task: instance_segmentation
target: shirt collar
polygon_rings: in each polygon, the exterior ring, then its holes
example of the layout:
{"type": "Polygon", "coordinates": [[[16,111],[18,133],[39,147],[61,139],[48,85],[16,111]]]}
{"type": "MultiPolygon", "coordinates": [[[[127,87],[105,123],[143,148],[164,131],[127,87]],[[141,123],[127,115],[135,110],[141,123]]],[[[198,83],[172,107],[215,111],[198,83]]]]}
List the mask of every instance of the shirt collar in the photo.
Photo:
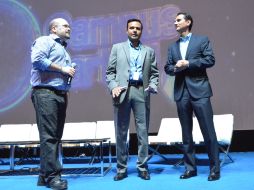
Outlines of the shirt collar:
{"type": "Polygon", "coordinates": [[[190,33],[184,37],[180,37],[180,42],[186,42],[190,40],[192,33],[190,33]]]}
{"type": "Polygon", "coordinates": [[[138,47],[134,47],[131,41],[128,39],[128,43],[130,48],[132,48],[136,50],[140,50],[141,48],[141,46],[142,44],[140,40],[139,43],[138,47]]]}
{"type": "Polygon", "coordinates": [[[50,35],[54,40],[60,44],[65,47],[67,47],[67,43],[65,41],[61,40],[62,39],[55,34],[50,34],[50,35]]]}

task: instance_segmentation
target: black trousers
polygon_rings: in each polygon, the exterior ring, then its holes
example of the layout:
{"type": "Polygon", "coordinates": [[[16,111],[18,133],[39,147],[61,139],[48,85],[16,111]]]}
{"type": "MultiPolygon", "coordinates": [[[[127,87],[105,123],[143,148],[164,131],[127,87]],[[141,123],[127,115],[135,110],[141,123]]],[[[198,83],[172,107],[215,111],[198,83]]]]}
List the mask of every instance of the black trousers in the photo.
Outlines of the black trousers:
{"type": "Polygon", "coordinates": [[[219,173],[220,172],[219,157],[219,151],[217,139],[213,121],[213,113],[212,106],[210,101],[210,97],[197,99],[192,98],[189,93],[187,89],[185,88],[183,95],[180,101],[176,101],[178,114],[182,128],[183,147],[184,157],[184,163],[187,170],[196,170],[195,155],[195,150],[192,133],[193,125],[193,111],[197,118],[204,140],[208,153],[210,164],[210,170],[214,172],[219,173]]]}
{"type": "Polygon", "coordinates": [[[40,140],[40,175],[44,177],[46,180],[50,181],[51,179],[60,177],[60,175],[62,168],[58,158],[58,148],[62,137],[66,115],[67,101],[67,94],[58,94],[51,90],[47,89],[35,89],[32,91],[31,98],[35,109],[36,115],[36,120],[39,132],[40,140]]]}

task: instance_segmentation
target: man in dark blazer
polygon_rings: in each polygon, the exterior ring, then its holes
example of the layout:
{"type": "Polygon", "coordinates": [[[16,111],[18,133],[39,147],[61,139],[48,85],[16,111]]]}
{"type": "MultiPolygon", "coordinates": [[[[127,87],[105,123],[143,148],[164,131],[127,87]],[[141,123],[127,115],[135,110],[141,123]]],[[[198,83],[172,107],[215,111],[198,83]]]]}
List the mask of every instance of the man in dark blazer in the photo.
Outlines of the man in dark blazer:
{"type": "Polygon", "coordinates": [[[182,128],[184,158],[184,162],[186,170],[180,177],[180,179],[186,179],[197,175],[197,170],[195,160],[195,153],[192,133],[193,123],[193,111],[196,116],[207,148],[210,164],[210,173],[208,177],[208,181],[218,180],[220,177],[219,154],[218,144],[213,122],[213,112],[210,100],[212,95],[212,91],[207,74],[206,69],[211,67],[215,64],[215,60],[211,44],[208,37],[195,35],[191,33],[193,22],[191,15],[182,12],[177,14],[175,21],[176,30],[180,35],[180,39],[170,46],[168,50],[168,61],[164,68],[166,73],[172,76],[175,76],[174,93],[174,98],[176,102],[178,115],[182,128]]]}
{"type": "Polygon", "coordinates": [[[150,176],[147,163],[148,155],[148,133],[150,109],[150,93],[157,93],[157,88],[159,80],[159,72],[157,68],[157,64],[154,49],[144,45],[140,41],[143,27],[141,21],[137,19],[131,19],[127,21],[127,30],[128,40],[124,42],[113,45],[109,59],[108,66],[106,72],[106,81],[111,94],[112,94],[114,110],[114,119],[116,135],[117,172],[116,176],[114,178],[115,181],[121,180],[127,177],[127,161],[128,157],[127,138],[129,127],[131,110],[133,111],[137,134],[138,142],[138,150],[137,169],[140,177],[145,180],[149,180],[150,176]]]}

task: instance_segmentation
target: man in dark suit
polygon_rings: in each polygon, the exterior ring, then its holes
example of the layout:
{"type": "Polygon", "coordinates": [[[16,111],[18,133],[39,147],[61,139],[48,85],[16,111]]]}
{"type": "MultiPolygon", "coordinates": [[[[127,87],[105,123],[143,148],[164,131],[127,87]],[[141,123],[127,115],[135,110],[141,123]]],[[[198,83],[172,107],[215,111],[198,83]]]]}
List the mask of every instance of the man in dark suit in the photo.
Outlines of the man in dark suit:
{"type": "Polygon", "coordinates": [[[114,178],[115,181],[121,180],[127,177],[127,166],[128,150],[126,144],[129,127],[131,110],[133,111],[137,134],[138,142],[138,150],[137,169],[140,177],[145,180],[149,180],[150,176],[147,163],[148,155],[148,134],[150,110],[150,93],[157,93],[157,88],[159,80],[159,72],[157,68],[157,64],[154,49],[144,45],[140,41],[143,27],[141,21],[138,19],[131,19],[127,21],[127,30],[128,40],[124,42],[113,45],[109,59],[108,66],[106,72],[106,81],[113,98],[114,114],[114,119],[116,135],[117,172],[116,176],[114,178]]]}
{"type": "Polygon", "coordinates": [[[191,33],[193,22],[191,15],[182,12],[177,14],[175,21],[176,30],[180,35],[180,39],[170,46],[168,50],[168,61],[164,68],[166,73],[172,76],[175,76],[174,93],[174,98],[176,102],[178,114],[182,128],[184,158],[184,162],[186,170],[180,177],[180,179],[186,179],[197,175],[197,170],[195,160],[194,146],[192,133],[193,123],[193,112],[195,113],[207,148],[210,164],[210,173],[208,177],[208,181],[218,180],[220,177],[219,154],[218,144],[213,122],[213,112],[210,100],[212,95],[212,91],[207,74],[206,69],[211,67],[215,64],[215,60],[211,44],[208,37],[195,35],[191,33]]]}

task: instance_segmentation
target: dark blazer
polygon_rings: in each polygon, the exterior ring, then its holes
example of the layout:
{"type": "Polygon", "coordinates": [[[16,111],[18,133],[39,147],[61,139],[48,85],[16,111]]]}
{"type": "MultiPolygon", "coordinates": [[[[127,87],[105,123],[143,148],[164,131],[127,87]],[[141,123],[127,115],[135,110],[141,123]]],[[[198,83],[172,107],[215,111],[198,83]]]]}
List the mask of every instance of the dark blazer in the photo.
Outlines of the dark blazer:
{"type": "Polygon", "coordinates": [[[201,98],[213,96],[212,91],[207,74],[206,69],[213,66],[215,64],[215,60],[211,44],[207,36],[200,36],[192,34],[187,50],[185,59],[189,61],[189,67],[184,70],[178,72],[174,72],[174,67],[178,60],[182,60],[179,43],[181,42],[178,39],[173,45],[169,47],[168,52],[168,59],[167,63],[164,68],[166,73],[172,76],[175,76],[174,95],[175,102],[181,99],[184,87],[184,81],[190,94],[193,98],[201,98]]]}
{"type": "MultiPolygon", "coordinates": [[[[115,87],[119,86],[123,87],[126,86],[128,87],[129,80],[130,64],[130,57],[129,46],[128,41],[120,43],[113,45],[109,59],[108,66],[106,72],[106,80],[110,93],[115,87]]],[[[142,45],[141,48],[141,59],[143,78],[143,83],[144,89],[150,86],[156,90],[159,82],[159,73],[155,56],[154,50],[148,46],[142,45]]],[[[121,93],[120,98],[114,98],[113,101],[114,104],[120,104],[124,100],[127,90],[126,90],[121,93]]],[[[150,93],[145,92],[145,102],[149,102],[150,98],[150,93]]]]}

